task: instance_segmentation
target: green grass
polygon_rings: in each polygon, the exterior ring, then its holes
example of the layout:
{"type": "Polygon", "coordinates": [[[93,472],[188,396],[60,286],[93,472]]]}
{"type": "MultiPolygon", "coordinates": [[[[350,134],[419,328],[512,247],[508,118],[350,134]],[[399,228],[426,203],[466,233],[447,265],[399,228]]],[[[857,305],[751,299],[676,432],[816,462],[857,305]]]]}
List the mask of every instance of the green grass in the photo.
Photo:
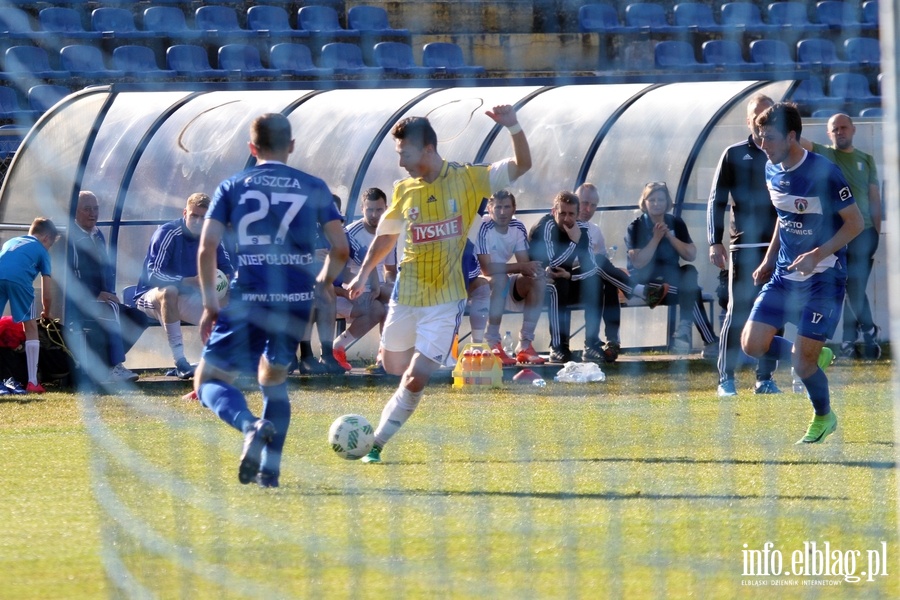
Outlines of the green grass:
{"type": "MultiPolygon", "coordinates": [[[[605,383],[582,385],[549,384],[545,389],[509,385],[500,391],[453,391],[445,384],[431,386],[417,413],[385,450],[383,465],[338,460],[324,440],[330,422],[342,413],[362,413],[375,423],[397,380],[353,378],[342,386],[292,379],[293,420],[285,455],[281,489],[267,490],[237,484],[235,471],[242,438],[201,406],[180,401],[183,388],[137,390],[117,396],[78,396],[60,393],[0,403],[0,449],[6,459],[0,505],[0,596],[14,598],[86,598],[151,595],[159,598],[323,597],[412,598],[899,597],[895,443],[890,363],[835,365],[829,372],[839,429],[824,445],[797,447],[812,411],[800,395],[756,396],[744,389],[737,398],[716,399],[711,365],[693,361],[612,365],[605,383]],[[743,548],[759,550],[771,540],[790,569],[791,553],[809,542],[862,553],[855,572],[865,570],[866,552],[887,544],[889,576],[826,587],[773,588],[774,578],[743,576],[743,548]],[[741,585],[749,580],[770,584],[762,589],[741,585]]],[[[259,409],[259,393],[251,395],[252,407],[259,409]]],[[[792,577],[798,581],[842,578],[792,577]]],[[[777,380],[790,389],[786,374],[777,380]]]]}

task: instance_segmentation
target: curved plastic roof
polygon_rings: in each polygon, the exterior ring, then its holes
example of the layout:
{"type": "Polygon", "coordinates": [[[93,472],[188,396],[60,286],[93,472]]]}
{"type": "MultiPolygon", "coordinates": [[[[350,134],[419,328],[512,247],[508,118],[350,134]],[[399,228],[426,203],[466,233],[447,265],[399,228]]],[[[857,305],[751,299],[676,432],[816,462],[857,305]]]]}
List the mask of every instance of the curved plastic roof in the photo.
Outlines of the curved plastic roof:
{"type": "Polygon", "coordinates": [[[322,177],[342,200],[351,219],[360,190],[376,185],[389,193],[393,182],[406,175],[398,166],[389,128],[402,116],[428,115],[439,135],[438,149],[443,158],[459,161],[491,161],[512,155],[510,139],[483,112],[498,103],[515,104],[532,149],[534,168],[511,187],[525,222],[548,210],[551,199],[561,189],[571,190],[586,180],[599,186],[602,228],[610,245],[618,243],[634,214],[640,189],[648,181],[667,181],[696,241],[704,242],[706,200],[718,157],[726,146],[747,136],[745,110],[747,98],[759,91],[781,100],[792,81],[768,82],[727,81],[660,84],[633,83],[433,89],[385,89],[210,91],[121,91],[114,87],[89,88],[64,100],[45,115],[27,137],[10,168],[0,195],[0,238],[8,238],[39,215],[49,216],[60,224],[68,224],[74,212],[73,200],[81,189],[94,190],[101,202],[100,223],[117,249],[117,290],[136,282],[151,233],[160,223],[180,217],[186,197],[197,191],[212,192],[220,181],[245,167],[250,158],[247,146],[249,122],[263,112],[283,112],[291,118],[296,145],[289,164],[322,177]]]}

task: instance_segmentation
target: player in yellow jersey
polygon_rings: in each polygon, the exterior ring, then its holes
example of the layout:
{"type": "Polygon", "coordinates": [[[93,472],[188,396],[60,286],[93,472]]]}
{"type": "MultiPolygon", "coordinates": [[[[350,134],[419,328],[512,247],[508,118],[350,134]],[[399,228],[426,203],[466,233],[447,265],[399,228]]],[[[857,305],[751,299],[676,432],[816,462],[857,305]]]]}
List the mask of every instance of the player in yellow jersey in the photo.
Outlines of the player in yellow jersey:
{"type": "Polygon", "coordinates": [[[382,448],[413,413],[433,372],[446,361],[466,303],[466,290],[462,269],[462,257],[469,231],[478,218],[479,205],[494,192],[504,188],[530,169],[532,163],[528,143],[512,106],[500,105],[485,114],[510,131],[515,156],[487,165],[462,164],[445,161],[437,151],[437,135],[428,120],[422,117],[408,117],[397,123],[392,130],[400,165],[410,176],[396,184],[391,205],[379,224],[375,238],[356,277],[349,283],[351,299],[362,294],[371,271],[398,243],[402,251],[398,276],[382,335],[382,355],[386,372],[403,376],[398,388],[386,405],[375,433],[375,444],[364,462],[379,462],[382,448]]]}

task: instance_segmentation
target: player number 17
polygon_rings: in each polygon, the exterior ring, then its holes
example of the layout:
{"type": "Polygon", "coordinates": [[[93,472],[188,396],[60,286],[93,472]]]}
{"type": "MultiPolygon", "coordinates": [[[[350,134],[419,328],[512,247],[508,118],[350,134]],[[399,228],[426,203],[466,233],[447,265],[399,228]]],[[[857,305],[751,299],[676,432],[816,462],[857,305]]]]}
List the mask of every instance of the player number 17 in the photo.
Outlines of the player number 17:
{"type": "Polygon", "coordinates": [[[244,193],[239,200],[239,204],[244,204],[249,200],[254,200],[258,202],[258,208],[247,213],[241,218],[237,225],[238,244],[243,245],[268,245],[272,244],[271,236],[267,234],[251,235],[248,230],[255,223],[267,218],[271,206],[285,203],[290,204],[283,214],[275,237],[275,244],[282,244],[291,222],[301,209],[307,199],[306,195],[282,193],[272,193],[271,200],[265,194],[257,190],[251,190],[244,193]]]}

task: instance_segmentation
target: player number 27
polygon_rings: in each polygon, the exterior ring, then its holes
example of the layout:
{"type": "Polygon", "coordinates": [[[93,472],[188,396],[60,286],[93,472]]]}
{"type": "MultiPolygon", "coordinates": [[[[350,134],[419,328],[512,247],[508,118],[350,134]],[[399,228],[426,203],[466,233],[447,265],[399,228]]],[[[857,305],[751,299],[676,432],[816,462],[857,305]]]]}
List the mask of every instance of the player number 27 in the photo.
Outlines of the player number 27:
{"type": "Polygon", "coordinates": [[[283,214],[275,238],[275,244],[281,244],[293,219],[299,212],[307,199],[306,195],[282,193],[272,193],[271,200],[264,194],[256,190],[252,190],[242,194],[238,204],[244,204],[249,200],[254,200],[258,202],[258,208],[247,213],[240,219],[237,227],[238,243],[242,245],[267,245],[272,244],[271,236],[267,234],[251,235],[248,231],[251,225],[268,217],[270,206],[281,204],[290,204],[283,214]]]}

